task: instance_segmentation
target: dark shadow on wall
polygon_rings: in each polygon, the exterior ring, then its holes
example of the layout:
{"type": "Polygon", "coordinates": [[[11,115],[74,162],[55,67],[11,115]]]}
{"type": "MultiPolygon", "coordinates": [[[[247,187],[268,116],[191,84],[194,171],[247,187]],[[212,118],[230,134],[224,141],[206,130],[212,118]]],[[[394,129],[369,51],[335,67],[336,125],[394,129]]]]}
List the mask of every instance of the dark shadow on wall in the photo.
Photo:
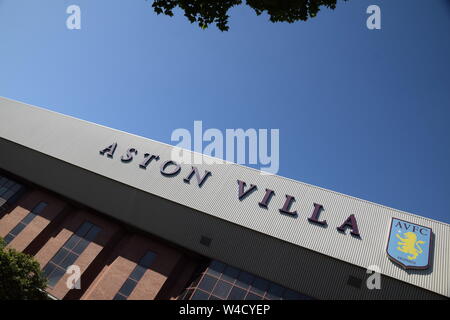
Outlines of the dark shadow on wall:
{"type": "MultiPolygon", "coordinates": [[[[175,292],[181,293],[191,276],[186,269],[190,269],[196,259],[188,253],[178,250],[179,256],[174,265],[169,267],[165,256],[161,250],[172,250],[160,242],[160,239],[156,240],[151,237],[136,233],[135,229],[123,226],[120,230],[116,231],[112,237],[83,273],[82,273],[80,285],[81,289],[77,290],[71,290],[64,296],[63,300],[79,300],[91,287],[95,280],[105,267],[111,266],[119,257],[130,261],[137,264],[146,252],[151,251],[156,253],[157,257],[150,267],[152,271],[164,276],[166,280],[162,285],[154,299],[168,299],[177,297],[175,292]],[[130,244],[140,243],[138,246],[130,244]]],[[[127,280],[129,274],[123,274],[123,283],[127,280]]]]}
{"type": "MultiPolygon", "coordinates": [[[[110,266],[120,257],[138,264],[143,255],[148,251],[153,251],[163,259],[156,259],[151,267],[152,270],[162,275],[167,279],[163,284],[158,293],[155,299],[166,299],[175,298],[184,288],[191,275],[186,272],[186,268],[190,269],[197,264],[198,257],[189,252],[186,252],[180,248],[172,248],[160,239],[155,239],[151,236],[142,234],[133,228],[106,220],[104,226],[101,222],[102,218],[95,217],[99,214],[93,213],[68,205],[54,218],[46,217],[44,209],[42,216],[51,221],[37,237],[25,248],[24,253],[35,256],[51,239],[56,237],[65,229],[70,231],[76,233],[80,225],[74,222],[82,219],[73,219],[74,216],[78,216],[80,212],[87,213],[86,217],[82,221],[90,220],[108,233],[114,228],[115,229],[111,236],[99,234],[93,242],[102,247],[101,251],[98,253],[81,275],[80,282],[81,289],[75,289],[69,290],[63,298],[65,300],[79,300],[91,287],[95,280],[105,267],[110,266]],[[179,253],[179,258],[172,267],[169,267],[162,253],[154,250],[155,248],[165,249],[179,253]],[[135,236],[145,240],[141,243],[146,243],[145,248],[140,247],[135,250],[129,246],[135,236]]],[[[32,208],[31,203],[22,203],[22,207],[28,210],[32,208]]],[[[124,275],[124,283],[129,275],[124,275]]]]}
{"type": "MultiPolygon", "coordinates": [[[[81,298],[91,286],[94,281],[99,274],[105,266],[110,266],[120,255],[121,257],[120,251],[116,250],[118,246],[121,250],[121,243],[124,239],[127,240],[130,236],[125,230],[121,229],[122,230],[117,231],[113,236],[107,243],[100,252],[89,265],[87,269],[82,273],[80,280],[80,290],[75,289],[69,290],[67,294],[62,298],[65,300],[80,300],[81,298]]],[[[128,259],[138,264],[138,259],[135,257],[125,257],[128,259]]],[[[124,276],[124,282],[126,279],[124,276]]]]}

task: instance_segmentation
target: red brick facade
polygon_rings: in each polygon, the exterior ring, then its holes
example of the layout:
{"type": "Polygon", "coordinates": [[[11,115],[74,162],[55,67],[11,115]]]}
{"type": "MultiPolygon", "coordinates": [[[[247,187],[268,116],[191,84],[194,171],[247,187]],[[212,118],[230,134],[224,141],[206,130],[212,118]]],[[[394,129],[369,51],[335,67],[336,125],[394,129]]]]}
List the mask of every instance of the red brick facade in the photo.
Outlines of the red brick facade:
{"type": "Polygon", "coordinates": [[[144,255],[148,252],[153,252],[156,256],[149,269],[146,270],[128,297],[128,300],[176,299],[186,286],[202,258],[181,248],[176,248],[160,239],[131,230],[126,226],[97,212],[69,203],[56,195],[36,188],[27,187],[27,192],[14,203],[10,207],[6,212],[0,213],[0,237],[4,238],[39,202],[47,203],[45,209],[40,213],[9,243],[8,247],[33,255],[43,269],[84,222],[88,221],[101,229],[93,241],[88,244],[73,264],[79,267],[81,272],[81,289],[69,289],[67,281],[71,274],[64,274],[54,287],[48,287],[47,292],[59,299],[110,300],[114,298],[116,294],[144,255]]]}

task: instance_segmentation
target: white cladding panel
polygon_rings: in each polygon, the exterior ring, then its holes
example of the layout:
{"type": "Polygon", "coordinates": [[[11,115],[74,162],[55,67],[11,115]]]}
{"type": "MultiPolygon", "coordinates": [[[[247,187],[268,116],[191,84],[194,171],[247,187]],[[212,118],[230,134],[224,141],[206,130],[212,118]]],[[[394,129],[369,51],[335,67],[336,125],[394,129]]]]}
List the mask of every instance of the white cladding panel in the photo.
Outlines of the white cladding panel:
{"type": "Polygon", "coordinates": [[[173,177],[166,177],[160,174],[159,167],[163,161],[171,159],[172,147],[158,142],[7,99],[0,98],[0,137],[101,175],[194,209],[294,244],[364,268],[373,265],[379,266],[384,274],[449,297],[450,293],[450,230],[448,224],[404,212],[279,176],[265,175],[256,170],[231,163],[224,164],[200,165],[194,164],[203,173],[207,169],[213,174],[200,189],[194,179],[188,184],[183,182],[183,178],[190,172],[191,165],[182,163],[180,175],[173,177]],[[432,228],[435,238],[433,260],[430,269],[422,271],[405,271],[387,258],[386,248],[391,219],[395,218],[432,228]],[[336,230],[353,213],[357,219],[361,238],[352,237],[348,231],[344,234],[336,230]],[[328,226],[324,227],[307,221],[313,210],[313,203],[323,204],[324,209],[320,217],[327,220],[328,226]],[[238,201],[238,179],[258,186],[258,190],[243,200],[238,201]],[[296,218],[278,213],[278,209],[282,207],[285,200],[285,193],[296,197],[296,201],[291,208],[299,213],[296,218]],[[152,162],[146,170],[138,167],[145,153],[160,155],[159,162],[152,162]],[[122,163],[119,157],[130,147],[136,148],[139,153],[130,163],[122,163]],[[257,204],[263,198],[266,188],[274,190],[275,194],[267,210],[257,204]],[[100,155],[98,151],[117,141],[118,146],[113,159],[100,155]]]}

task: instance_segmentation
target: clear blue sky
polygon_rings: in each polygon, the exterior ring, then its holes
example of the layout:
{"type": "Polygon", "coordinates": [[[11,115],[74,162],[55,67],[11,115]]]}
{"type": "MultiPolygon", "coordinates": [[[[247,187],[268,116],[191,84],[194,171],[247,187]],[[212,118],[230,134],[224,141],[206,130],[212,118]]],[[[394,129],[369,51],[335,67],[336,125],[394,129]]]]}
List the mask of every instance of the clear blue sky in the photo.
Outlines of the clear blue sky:
{"type": "Polygon", "coordinates": [[[292,24],[272,24],[264,17],[257,17],[247,6],[231,10],[230,31],[223,34],[213,27],[204,31],[191,24],[178,11],[175,17],[157,16],[145,0],[59,0],[0,0],[0,95],[164,142],[169,143],[172,131],[177,128],[192,129],[194,120],[202,120],[205,128],[280,128],[280,175],[323,187],[378,203],[450,223],[450,3],[446,0],[399,0],[381,1],[351,0],[339,3],[336,10],[322,10],[316,19],[292,24]],[[82,12],[82,30],[72,32],[65,27],[66,9],[71,4],[80,5],[82,12]],[[366,28],[366,9],[371,3],[380,5],[382,12],[382,30],[372,32],[366,28]]]}

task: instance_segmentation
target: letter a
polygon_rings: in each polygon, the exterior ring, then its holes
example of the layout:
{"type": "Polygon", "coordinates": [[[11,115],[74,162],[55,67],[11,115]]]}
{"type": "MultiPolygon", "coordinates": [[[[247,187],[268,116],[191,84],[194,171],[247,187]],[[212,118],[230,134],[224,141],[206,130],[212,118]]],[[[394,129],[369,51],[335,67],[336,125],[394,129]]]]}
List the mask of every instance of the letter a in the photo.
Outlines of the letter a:
{"type": "Polygon", "coordinates": [[[367,9],[366,14],[371,14],[368,18],[366,24],[368,29],[371,30],[377,29],[377,30],[381,29],[381,10],[379,6],[375,5],[370,5],[367,9]]]}
{"type": "Polygon", "coordinates": [[[99,151],[100,154],[103,155],[106,153],[107,157],[112,158],[113,158],[114,153],[117,147],[117,143],[115,141],[114,143],[104,149],[99,151]]]}
{"type": "Polygon", "coordinates": [[[75,29],[80,30],[81,28],[81,10],[79,6],[75,5],[69,5],[71,6],[67,7],[66,13],[71,15],[67,18],[66,23],[66,25],[69,30],[73,30],[75,29]]]}
{"type": "Polygon", "coordinates": [[[356,219],[354,215],[352,215],[354,214],[350,215],[344,223],[339,227],[336,229],[340,232],[345,233],[346,228],[350,228],[351,230],[351,232],[350,232],[353,236],[360,237],[360,235],[356,219]]]}
{"type": "Polygon", "coordinates": [[[381,288],[381,270],[378,266],[374,265],[370,265],[372,266],[369,266],[366,272],[368,274],[372,274],[367,278],[366,285],[369,290],[373,290],[375,289],[380,290],[381,288]]]}

